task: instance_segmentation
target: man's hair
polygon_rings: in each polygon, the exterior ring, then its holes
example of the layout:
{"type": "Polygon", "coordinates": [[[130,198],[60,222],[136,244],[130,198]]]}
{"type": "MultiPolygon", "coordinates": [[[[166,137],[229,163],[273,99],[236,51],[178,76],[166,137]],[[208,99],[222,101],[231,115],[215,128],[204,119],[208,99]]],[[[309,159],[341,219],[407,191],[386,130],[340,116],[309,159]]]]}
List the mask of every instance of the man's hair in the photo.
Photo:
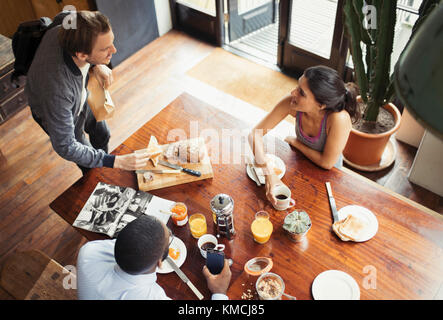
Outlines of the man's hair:
{"type": "Polygon", "coordinates": [[[78,52],[86,54],[91,54],[95,42],[99,34],[108,32],[112,29],[108,18],[98,11],[79,11],[73,13],[73,19],[76,19],[75,28],[66,28],[61,25],[58,36],[60,46],[70,55],[73,56],[78,52]]]}
{"type": "Polygon", "coordinates": [[[131,222],[121,230],[117,237],[114,250],[115,259],[120,268],[127,273],[135,275],[144,273],[155,266],[155,265],[162,257],[167,246],[166,233],[163,224],[155,217],[143,215],[131,222]]]}

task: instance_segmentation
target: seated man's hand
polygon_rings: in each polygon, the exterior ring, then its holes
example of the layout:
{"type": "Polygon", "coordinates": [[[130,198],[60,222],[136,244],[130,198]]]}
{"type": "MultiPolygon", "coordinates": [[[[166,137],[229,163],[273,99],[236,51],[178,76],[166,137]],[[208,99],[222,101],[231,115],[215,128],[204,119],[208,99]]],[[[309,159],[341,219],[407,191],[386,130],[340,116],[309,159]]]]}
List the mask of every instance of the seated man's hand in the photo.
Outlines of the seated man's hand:
{"type": "Polygon", "coordinates": [[[230,269],[228,260],[225,258],[223,269],[220,274],[215,275],[211,273],[208,269],[206,265],[203,268],[203,273],[207,281],[208,288],[213,294],[217,293],[226,294],[228,289],[232,274],[230,269]]]}
{"type": "Polygon", "coordinates": [[[117,168],[130,171],[132,170],[136,170],[143,169],[147,165],[150,158],[150,156],[147,152],[145,153],[132,153],[130,154],[117,156],[115,157],[114,168],[117,168]]]}

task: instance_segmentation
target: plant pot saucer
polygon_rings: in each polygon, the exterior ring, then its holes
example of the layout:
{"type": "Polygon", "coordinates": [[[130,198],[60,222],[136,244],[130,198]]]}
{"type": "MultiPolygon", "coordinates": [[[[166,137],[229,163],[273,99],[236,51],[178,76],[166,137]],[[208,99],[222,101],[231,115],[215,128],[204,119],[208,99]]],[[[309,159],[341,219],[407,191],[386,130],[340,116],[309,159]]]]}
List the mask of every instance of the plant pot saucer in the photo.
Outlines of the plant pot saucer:
{"type": "Polygon", "coordinates": [[[350,166],[356,169],[363,171],[372,172],[379,171],[388,167],[394,162],[396,154],[396,148],[394,142],[390,139],[387,144],[385,149],[382,155],[380,162],[377,164],[366,166],[355,164],[348,160],[343,155],[343,161],[350,166]]]}

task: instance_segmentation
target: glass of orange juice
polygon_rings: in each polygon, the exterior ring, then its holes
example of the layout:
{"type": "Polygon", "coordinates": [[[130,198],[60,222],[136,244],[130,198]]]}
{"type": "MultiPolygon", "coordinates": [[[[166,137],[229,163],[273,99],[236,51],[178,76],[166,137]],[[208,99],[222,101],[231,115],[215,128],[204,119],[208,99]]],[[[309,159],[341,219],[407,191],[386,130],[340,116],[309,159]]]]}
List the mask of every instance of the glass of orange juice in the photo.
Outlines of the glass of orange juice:
{"type": "Polygon", "coordinates": [[[269,219],[269,214],[265,211],[260,211],[255,214],[255,220],[252,222],[251,227],[251,231],[256,242],[262,244],[266,243],[269,240],[273,230],[273,226],[270,220],[269,219]]]}
{"type": "Polygon", "coordinates": [[[198,239],[199,238],[203,235],[207,233],[207,228],[206,219],[204,215],[200,213],[197,213],[190,216],[189,219],[190,230],[193,237],[198,239]]]}

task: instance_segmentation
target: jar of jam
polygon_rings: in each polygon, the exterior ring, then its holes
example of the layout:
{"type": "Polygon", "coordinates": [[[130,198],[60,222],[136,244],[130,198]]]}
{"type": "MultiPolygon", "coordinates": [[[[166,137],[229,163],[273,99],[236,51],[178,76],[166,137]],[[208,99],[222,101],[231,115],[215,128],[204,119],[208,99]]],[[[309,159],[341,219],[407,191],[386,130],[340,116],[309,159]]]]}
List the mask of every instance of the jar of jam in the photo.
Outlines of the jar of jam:
{"type": "Polygon", "coordinates": [[[184,226],[188,221],[188,219],[187,208],[185,204],[180,202],[176,202],[172,207],[170,211],[172,212],[171,218],[174,224],[178,226],[184,226]]]}

